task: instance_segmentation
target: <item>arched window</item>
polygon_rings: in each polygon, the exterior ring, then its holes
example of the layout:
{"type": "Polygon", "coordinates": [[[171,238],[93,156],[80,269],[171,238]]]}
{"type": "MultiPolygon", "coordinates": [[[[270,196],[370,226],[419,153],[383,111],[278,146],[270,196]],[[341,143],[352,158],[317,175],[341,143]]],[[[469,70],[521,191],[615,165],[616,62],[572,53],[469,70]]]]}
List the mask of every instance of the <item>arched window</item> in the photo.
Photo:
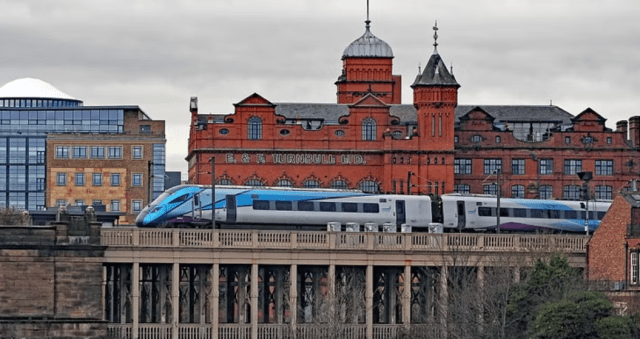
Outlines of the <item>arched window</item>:
{"type": "Polygon", "coordinates": [[[360,188],[363,192],[372,193],[379,193],[379,188],[378,184],[374,181],[370,180],[365,180],[360,183],[360,188]]]}
{"type": "Polygon", "coordinates": [[[232,181],[228,179],[220,179],[217,183],[217,185],[233,185],[232,181]]]}
{"type": "Polygon", "coordinates": [[[331,188],[336,189],[348,189],[348,187],[347,183],[343,180],[337,180],[331,183],[331,188]]]}
{"type": "Polygon", "coordinates": [[[285,179],[282,179],[278,180],[275,186],[280,187],[293,187],[293,183],[289,180],[285,179]]]}
{"type": "Polygon", "coordinates": [[[264,186],[264,185],[260,180],[256,179],[250,179],[245,182],[246,187],[247,186],[264,186]]]}
{"type": "Polygon", "coordinates": [[[253,117],[248,120],[248,139],[251,140],[258,140],[262,139],[262,120],[257,117],[253,117]]]}
{"type": "Polygon", "coordinates": [[[318,181],[314,180],[308,180],[304,182],[303,187],[306,188],[318,188],[320,187],[320,183],[318,181]]]}
{"type": "Polygon", "coordinates": [[[376,140],[376,122],[374,119],[370,118],[365,118],[362,124],[362,140],[376,140]]]}
{"type": "Polygon", "coordinates": [[[521,199],[525,198],[525,189],[524,185],[513,185],[512,188],[512,198],[521,198],[521,199]]]}

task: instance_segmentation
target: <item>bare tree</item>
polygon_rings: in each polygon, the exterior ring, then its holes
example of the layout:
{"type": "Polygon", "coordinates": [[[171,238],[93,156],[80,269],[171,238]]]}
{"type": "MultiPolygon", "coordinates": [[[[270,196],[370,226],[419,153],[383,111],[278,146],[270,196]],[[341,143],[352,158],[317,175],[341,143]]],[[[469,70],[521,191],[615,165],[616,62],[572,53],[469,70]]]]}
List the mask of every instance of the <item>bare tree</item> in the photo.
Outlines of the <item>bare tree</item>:
{"type": "Polygon", "coordinates": [[[30,216],[28,211],[19,211],[12,207],[0,209],[0,224],[8,226],[25,226],[30,224],[30,216]]]}

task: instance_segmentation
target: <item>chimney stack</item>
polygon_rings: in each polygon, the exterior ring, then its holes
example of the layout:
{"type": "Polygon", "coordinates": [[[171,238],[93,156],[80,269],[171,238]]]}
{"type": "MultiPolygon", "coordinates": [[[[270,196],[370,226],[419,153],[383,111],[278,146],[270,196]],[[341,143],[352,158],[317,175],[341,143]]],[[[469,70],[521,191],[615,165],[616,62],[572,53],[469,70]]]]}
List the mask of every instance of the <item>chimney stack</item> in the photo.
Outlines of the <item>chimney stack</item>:
{"type": "Polygon", "coordinates": [[[635,147],[639,147],[640,145],[640,116],[634,116],[629,119],[629,138],[632,142],[632,146],[635,147]]]}
{"type": "Polygon", "coordinates": [[[628,138],[628,122],[625,120],[621,120],[616,123],[616,131],[624,134],[625,140],[629,139],[628,138]]]}

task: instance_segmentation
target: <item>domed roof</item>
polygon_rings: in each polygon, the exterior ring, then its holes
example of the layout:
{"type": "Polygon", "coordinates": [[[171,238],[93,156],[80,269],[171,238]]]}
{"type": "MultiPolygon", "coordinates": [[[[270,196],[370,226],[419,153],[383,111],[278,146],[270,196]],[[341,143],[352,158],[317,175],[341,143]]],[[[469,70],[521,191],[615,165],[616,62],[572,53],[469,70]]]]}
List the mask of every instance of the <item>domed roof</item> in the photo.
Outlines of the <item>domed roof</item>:
{"type": "Polygon", "coordinates": [[[393,53],[391,48],[388,44],[371,33],[370,30],[369,19],[366,22],[366,31],[362,36],[354,41],[344,50],[342,58],[353,57],[366,57],[389,58],[393,58],[393,53]]]}
{"type": "Polygon", "coordinates": [[[0,88],[0,98],[41,98],[54,99],[79,100],[68,95],[48,83],[38,79],[28,78],[22,78],[10,82],[1,87],[0,88]]]}

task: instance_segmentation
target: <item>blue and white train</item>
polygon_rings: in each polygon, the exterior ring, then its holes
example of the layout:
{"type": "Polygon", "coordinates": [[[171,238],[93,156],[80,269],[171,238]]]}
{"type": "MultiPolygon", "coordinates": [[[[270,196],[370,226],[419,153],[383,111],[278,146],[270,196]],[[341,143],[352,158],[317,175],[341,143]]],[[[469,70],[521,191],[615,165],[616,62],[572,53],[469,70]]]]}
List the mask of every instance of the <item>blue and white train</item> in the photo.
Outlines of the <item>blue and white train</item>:
{"type": "MultiPolygon", "coordinates": [[[[192,185],[181,185],[169,189],[144,209],[135,220],[138,227],[211,227],[213,217],[218,228],[242,228],[300,230],[326,230],[329,223],[333,225],[368,225],[410,225],[413,231],[426,231],[430,226],[439,225],[445,230],[494,230],[497,224],[497,200],[495,196],[481,195],[448,194],[434,198],[429,196],[368,194],[358,191],[323,189],[303,189],[276,187],[215,186],[215,209],[212,209],[212,191],[210,186],[192,185]]],[[[611,203],[589,201],[587,218],[585,202],[575,201],[518,199],[501,198],[500,203],[500,230],[508,231],[548,230],[558,232],[584,232],[587,219],[589,232],[595,231],[611,203]]]]}

